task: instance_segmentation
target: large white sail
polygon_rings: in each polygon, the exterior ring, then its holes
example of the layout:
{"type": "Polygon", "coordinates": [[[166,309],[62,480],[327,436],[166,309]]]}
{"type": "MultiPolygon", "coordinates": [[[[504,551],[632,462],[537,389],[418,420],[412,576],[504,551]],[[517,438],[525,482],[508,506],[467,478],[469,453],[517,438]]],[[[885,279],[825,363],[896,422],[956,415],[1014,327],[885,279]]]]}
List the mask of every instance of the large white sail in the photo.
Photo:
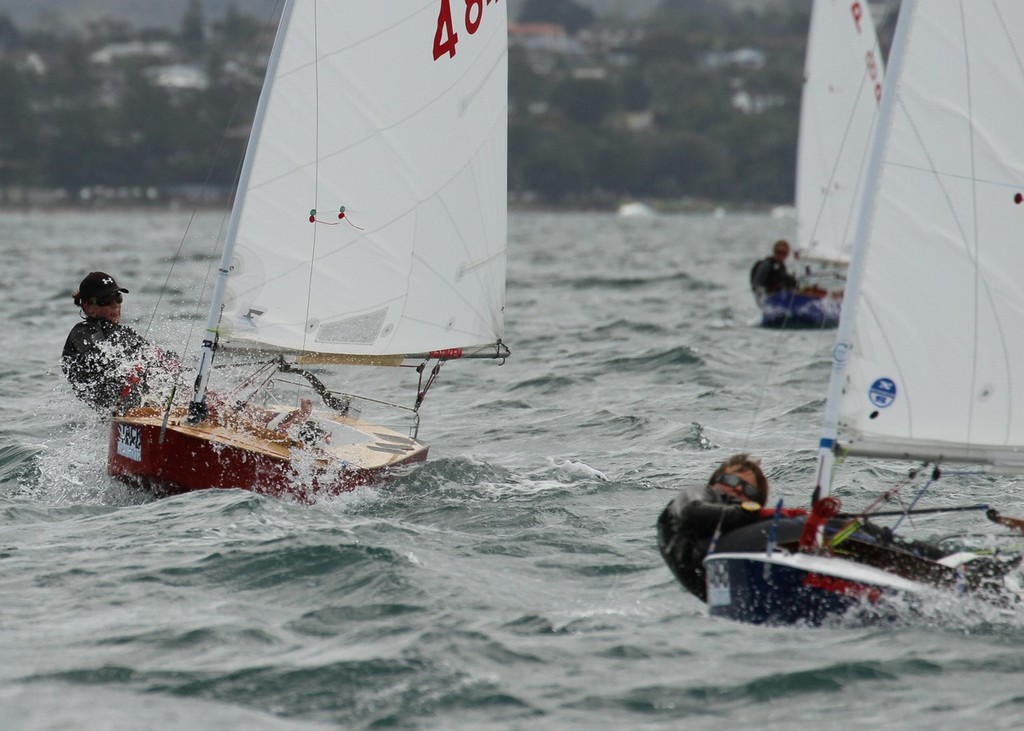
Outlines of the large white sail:
{"type": "Polygon", "coordinates": [[[237,226],[219,336],[224,344],[330,355],[387,356],[493,344],[502,337],[506,262],[507,18],[503,0],[390,0],[375,2],[294,0],[283,11],[278,60],[265,84],[263,112],[250,143],[247,178],[241,181],[237,197],[237,226]]]}
{"type": "Polygon", "coordinates": [[[875,125],[882,89],[883,63],[871,14],[867,1],[833,0],[814,0],[806,53],[800,119],[795,201],[797,214],[796,247],[801,258],[846,261],[852,247],[871,137],[875,125]]]}
{"type": "Polygon", "coordinates": [[[879,147],[878,179],[865,212],[863,250],[855,257],[850,276],[860,280],[848,287],[840,331],[837,360],[848,357],[838,405],[838,437],[853,453],[971,461],[1008,469],[1024,469],[1024,181],[1024,3],[1019,0],[930,0],[919,3],[903,2],[898,66],[891,58],[884,144],[879,147]]]}

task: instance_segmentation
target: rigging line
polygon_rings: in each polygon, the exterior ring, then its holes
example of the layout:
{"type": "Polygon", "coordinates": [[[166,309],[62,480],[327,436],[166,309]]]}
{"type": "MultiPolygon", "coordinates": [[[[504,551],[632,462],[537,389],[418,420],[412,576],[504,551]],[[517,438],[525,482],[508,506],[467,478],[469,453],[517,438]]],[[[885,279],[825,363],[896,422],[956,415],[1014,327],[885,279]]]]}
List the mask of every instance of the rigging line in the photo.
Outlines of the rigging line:
{"type": "MultiPolygon", "coordinates": [[[[187,224],[174,254],[155,306],[145,332],[147,336],[151,330],[172,276],[198,211],[198,204],[192,210],[187,224]]],[[[241,107],[242,92],[235,94],[235,100],[210,161],[202,187],[207,188],[213,176],[213,171],[226,146],[227,134],[232,127],[241,107]]],[[[279,15],[282,0],[278,1],[271,9],[270,13],[263,24],[258,46],[263,48],[274,17],[279,15]]],[[[198,315],[199,303],[205,294],[206,284],[213,266],[211,262],[199,294],[193,316],[198,315]]],[[[241,88],[248,88],[254,75],[252,64],[246,69],[246,77],[241,88]]],[[[241,166],[241,159],[236,168],[235,176],[236,184],[241,166]]],[[[220,235],[223,231],[223,220],[226,215],[222,217],[221,226],[216,240],[220,241],[220,235]]],[[[189,341],[194,331],[194,318],[189,330],[189,341]]]]}
{"type": "Polygon", "coordinates": [[[241,382],[228,391],[224,398],[224,402],[238,409],[252,401],[259,392],[267,387],[277,371],[277,362],[272,362],[251,374],[241,382]],[[248,395],[243,396],[244,391],[248,391],[248,395]]]}
{"type": "MultiPolygon", "coordinates": [[[[330,160],[351,150],[358,147],[367,141],[376,137],[384,137],[384,134],[400,127],[420,114],[427,108],[428,103],[397,119],[393,119],[391,123],[385,126],[380,126],[374,131],[368,133],[363,137],[353,141],[343,147],[333,149],[324,156],[324,160],[330,160]]],[[[263,179],[258,185],[254,185],[252,189],[257,189],[275,182],[289,174],[287,171],[276,176],[263,179]]],[[[468,71],[438,96],[443,96],[454,87],[458,85],[459,81],[470,72],[468,71]]],[[[342,48],[336,51],[324,54],[322,59],[328,59],[348,49],[342,48]]],[[[500,123],[501,119],[507,119],[507,113],[498,119],[495,123],[500,123]]],[[[500,58],[492,65],[491,70],[497,65],[500,58]]],[[[452,178],[459,174],[459,170],[452,178]]]]}
{"type": "MultiPolygon", "coordinates": [[[[192,341],[197,321],[201,321],[200,310],[211,275],[218,263],[218,244],[225,238],[225,230],[230,214],[230,208],[222,213],[211,257],[198,294],[195,299],[188,334],[188,342],[192,341]]],[[[227,137],[227,133],[232,127],[241,106],[242,91],[239,91],[223,131],[218,149],[210,165],[211,172],[227,137]]],[[[274,17],[280,18],[285,0],[278,0],[271,9],[263,24],[258,46],[264,47],[272,26],[274,17]]],[[[236,195],[240,180],[245,157],[244,152],[238,158],[233,178],[236,195]]],[[[254,64],[250,64],[246,70],[244,88],[248,87],[254,76],[254,64]]],[[[276,26],[273,33],[276,35],[276,26]]]]}
{"type": "MultiPolygon", "coordinates": [[[[775,373],[778,362],[781,345],[783,337],[773,338],[775,342],[772,350],[766,361],[769,365],[769,367],[759,390],[757,399],[753,410],[751,416],[750,424],[744,439],[742,452],[749,451],[750,440],[754,432],[755,426],[759,417],[762,413],[769,382],[775,373]]],[[[790,336],[787,341],[793,339],[790,336]]]]}
{"type": "MultiPolygon", "coordinates": [[[[972,130],[969,142],[971,149],[972,172],[970,176],[940,171],[922,133],[919,125],[909,110],[904,99],[900,97],[897,102],[917,145],[927,164],[922,166],[916,166],[891,162],[883,163],[888,167],[919,171],[931,177],[945,198],[945,208],[949,213],[964,246],[971,265],[978,273],[977,252],[966,249],[968,239],[965,227],[946,180],[964,180],[970,183],[972,192],[976,192],[978,183],[983,182],[994,185],[1008,185],[999,181],[981,181],[976,178],[973,167],[974,159],[974,136],[972,130]]],[[[964,33],[966,29],[963,5],[960,4],[961,30],[964,50],[966,51],[967,43],[964,33]]],[[[971,113],[970,82],[969,68],[966,77],[968,112],[971,113]]],[[[1000,333],[1000,342],[1006,342],[999,318],[995,316],[995,321],[1000,333]]],[[[994,298],[986,285],[985,290],[990,303],[994,298]]],[[[976,286],[975,293],[980,290],[976,286]]]]}
{"type": "MultiPolygon", "coordinates": [[[[750,423],[743,444],[743,451],[749,451],[751,438],[758,418],[761,414],[768,388],[769,382],[776,372],[776,368],[779,364],[779,354],[783,339],[782,333],[788,331],[784,325],[780,330],[778,337],[773,337],[775,344],[769,356],[766,360],[770,366],[758,392],[758,397],[753,410],[750,423]]],[[[794,431],[790,443],[790,450],[798,450],[802,442],[794,431]]],[[[789,336],[785,338],[787,346],[797,337],[796,332],[790,331],[789,336]]],[[[824,321],[818,331],[825,331],[824,321]]],[[[788,322],[789,315],[787,311],[786,320],[788,322]]]]}
{"type": "MultiPolygon", "coordinates": [[[[991,318],[999,334],[1005,372],[1009,374],[1012,369],[1006,345],[1007,340],[998,310],[993,304],[994,299],[979,266],[981,241],[978,225],[979,214],[978,187],[974,102],[970,62],[968,25],[963,1],[959,2],[961,39],[964,51],[966,114],[968,125],[968,155],[970,167],[969,179],[972,237],[970,241],[965,240],[965,245],[972,246],[969,253],[974,275],[973,293],[974,297],[972,336],[973,340],[970,384],[973,392],[978,383],[980,329],[982,298],[987,299],[991,308],[991,318]]],[[[967,424],[968,442],[974,425],[975,400],[971,399],[968,407],[967,424]]],[[[1003,433],[1009,433],[1013,417],[1012,410],[1007,409],[1003,433]]],[[[1006,378],[1006,387],[1010,392],[1007,397],[1007,402],[1012,404],[1012,379],[1006,378]]],[[[993,7],[1005,29],[1006,24],[994,3],[993,7]]],[[[1020,67],[1020,60],[1011,39],[1010,44],[1020,67]]],[[[986,38],[984,42],[988,44],[990,40],[986,38]]]]}
{"type": "MultiPolygon", "coordinates": [[[[974,279],[973,296],[973,314],[971,374],[970,382],[972,392],[977,385],[979,366],[978,357],[980,336],[979,331],[980,287],[978,205],[976,174],[977,166],[974,127],[974,112],[972,92],[969,44],[964,7],[962,1],[959,5],[961,37],[964,50],[966,111],[968,124],[968,154],[971,184],[970,188],[972,221],[972,241],[967,243],[973,246],[972,258],[974,279]]],[[[973,429],[975,406],[975,400],[971,398],[968,402],[967,425],[967,441],[971,442],[971,433],[973,429]]],[[[901,517],[896,525],[903,521],[901,517]]],[[[931,483],[927,483],[922,491],[931,483]]]]}
{"type": "Polygon", "coordinates": [[[915,480],[920,471],[928,466],[927,461],[918,468],[912,468],[907,476],[887,491],[878,497],[863,510],[849,518],[839,531],[835,533],[830,542],[832,546],[839,545],[853,534],[859,526],[861,521],[866,519],[873,514],[878,506],[898,497],[901,489],[915,480]]]}
{"type": "MultiPolygon", "coordinates": [[[[313,182],[314,210],[319,210],[319,166],[320,162],[319,113],[319,63],[318,22],[318,3],[314,1],[312,30],[313,34],[313,90],[314,108],[313,112],[314,152],[314,177],[313,182]]],[[[307,350],[307,339],[309,331],[311,295],[313,284],[313,276],[316,258],[318,227],[314,226],[312,231],[311,252],[308,270],[302,344],[303,351],[307,350]]]]}
{"type": "Polygon", "coordinates": [[[937,464],[933,469],[929,478],[921,488],[912,500],[909,506],[904,509],[902,514],[892,527],[894,534],[905,518],[913,512],[916,505],[920,499],[934,482],[940,478],[941,474],[940,466],[937,464]]]}
{"type": "Polygon", "coordinates": [[[1024,61],[1015,41],[1012,35],[1009,31],[1009,28],[999,5],[993,4],[993,11],[999,19],[1001,27],[1004,33],[1004,39],[1013,50],[1013,56],[1017,63],[1018,70],[1023,78],[1024,76],[1024,61]]]}
{"type": "MultiPolygon", "coordinates": [[[[831,193],[839,166],[840,160],[846,150],[851,129],[863,96],[863,90],[864,80],[870,76],[870,68],[865,64],[859,92],[856,96],[854,105],[848,116],[846,125],[841,138],[838,152],[835,156],[828,180],[827,192],[818,208],[811,234],[812,241],[818,236],[818,230],[828,202],[832,199],[831,193]]],[[[862,155],[862,164],[859,170],[859,176],[850,193],[855,195],[861,185],[865,166],[863,162],[867,155],[862,155]]],[[[845,241],[851,224],[856,217],[851,206],[851,211],[844,222],[843,240],[845,241]]],[[[871,136],[867,139],[870,143],[871,136]]],[[[836,250],[841,252],[841,247],[836,250]]]]}
{"type": "MultiPolygon", "coordinates": [[[[171,258],[170,266],[160,289],[157,301],[152,310],[150,318],[144,332],[147,337],[151,331],[174,272],[176,264],[181,259],[181,255],[198,211],[198,203],[192,210],[175,252],[171,258]]],[[[234,102],[209,163],[203,183],[203,189],[208,188],[217,162],[225,150],[228,133],[239,114],[243,94],[240,90],[235,96],[234,102]]],[[[195,325],[216,258],[212,256],[195,301],[185,342],[191,342],[194,335],[195,325]]],[[[279,16],[282,0],[278,0],[271,9],[263,24],[258,46],[263,47],[266,42],[274,17],[279,16]]],[[[228,213],[223,211],[214,247],[214,254],[223,234],[228,213]]],[[[247,88],[254,75],[252,63],[246,70],[246,76],[241,89],[247,88]]],[[[180,368],[173,381],[173,391],[179,386],[184,368],[180,368]]],[[[242,158],[239,157],[234,176],[236,188],[242,165],[242,158]]],[[[167,405],[168,414],[173,400],[173,394],[167,405]]]]}
{"type": "MultiPolygon", "coordinates": [[[[999,20],[1003,33],[1004,40],[1012,50],[1012,55],[1016,62],[1019,78],[1024,79],[1024,61],[1012,34],[1004,17],[999,5],[993,4],[992,8],[999,20]]],[[[1003,332],[1002,323],[997,313],[995,321],[1000,333],[1000,343],[1007,343],[1003,332]]],[[[1012,410],[1007,410],[1006,433],[1009,433],[1013,416],[1012,410]]],[[[1011,368],[1008,355],[1008,349],[1004,347],[1003,354],[1006,368],[1008,373],[1011,368]]],[[[1013,403],[1013,382],[1009,381],[1007,387],[1011,392],[1007,398],[1007,403],[1013,403]]]]}
{"type": "MultiPolygon", "coordinates": [[[[985,511],[992,509],[988,504],[977,504],[973,505],[951,506],[910,510],[878,511],[872,513],[872,517],[889,517],[904,516],[910,514],[916,515],[931,514],[938,514],[952,512],[985,511]]],[[[857,518],[858,515],[846,513],[841,513],[836,517],[845,518],[857,518]]]]}

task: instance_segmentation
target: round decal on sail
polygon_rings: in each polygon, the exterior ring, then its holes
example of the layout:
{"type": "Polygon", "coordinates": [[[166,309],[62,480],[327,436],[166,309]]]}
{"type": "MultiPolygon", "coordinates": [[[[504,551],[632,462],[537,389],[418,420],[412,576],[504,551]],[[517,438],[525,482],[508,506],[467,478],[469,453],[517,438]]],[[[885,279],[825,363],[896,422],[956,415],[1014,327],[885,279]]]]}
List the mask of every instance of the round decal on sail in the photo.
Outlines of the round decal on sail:
{"type": "Polygon", "coordinates": [[[894,402],[896,395],[896,385],[891,379],[885,378],[879,378],[871,386],[869,392],[869,398],[874,405],[880,408],[884,408],[889,406],[894,402]]]}

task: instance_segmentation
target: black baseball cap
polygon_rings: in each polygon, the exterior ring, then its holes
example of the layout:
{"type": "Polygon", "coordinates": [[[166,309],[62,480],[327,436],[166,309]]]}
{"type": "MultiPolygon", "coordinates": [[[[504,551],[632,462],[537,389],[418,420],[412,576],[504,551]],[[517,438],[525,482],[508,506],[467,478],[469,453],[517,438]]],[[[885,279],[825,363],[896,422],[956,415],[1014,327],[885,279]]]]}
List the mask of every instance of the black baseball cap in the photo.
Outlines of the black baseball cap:
{"type": "Polygon", "coordinates": [[[111,296],[117,292],[128,293],[128,290],[119,286],[113,277],[103,272],[90,272],[82,281],[80,285],[78,294],[80,298],[92,300],[111,296]]]}

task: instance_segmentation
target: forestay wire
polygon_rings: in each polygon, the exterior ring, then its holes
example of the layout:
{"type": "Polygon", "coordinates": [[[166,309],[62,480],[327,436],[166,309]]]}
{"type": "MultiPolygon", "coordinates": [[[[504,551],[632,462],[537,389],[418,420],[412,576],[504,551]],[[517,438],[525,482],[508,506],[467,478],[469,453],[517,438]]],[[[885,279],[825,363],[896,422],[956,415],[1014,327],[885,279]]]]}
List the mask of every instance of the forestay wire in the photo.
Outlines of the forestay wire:
{"type": "MultiPolygon", "coordinates": [[[[198,202],[192,209],[187,223],[173,255],[164,280],[160,287],[157,301],[153,307],[144,334],[147,339],[153,328],[158,313],[169,290],[169,285],[177,264],[182,258],[182,253],[198,212],[198,202]]],[[[202,186],[204,190],[208,189],[217,163],[224,153],[228,137],[228,132],[233,128],[241,110],[242,94],[239,90],[210,160],[202,186]]],[[[189,327],[186,342],[191,343],[205,297],[205,293],[216,261],[216,256],[212,256],[208,265],[206,273],[202,280],[199,292],[195,295],[193,311],[189,319],[189,327]]],[[[266,43],[267,36],[272,34],[274,18],[279,16],[282,3],[280,0],[274,4],[265,20],[258,45],[262,48],[266,43]]],[[[228,211],[223,211],[213,249],[214,255],[223,237],[224,229],[228,216],[228,211]]],[[[242,88],[248,88],[255,74],[254,65],[249,65],[242,88]]],[[[234,175],[236,186],[243,162],[241,155],[238,160],[234,175]]],[[[184,368],[175,376],[174,389],[180,384],[184,368]]],[[[169,399],[165,408],[170,409],[172,399],[169,399]]]]}

